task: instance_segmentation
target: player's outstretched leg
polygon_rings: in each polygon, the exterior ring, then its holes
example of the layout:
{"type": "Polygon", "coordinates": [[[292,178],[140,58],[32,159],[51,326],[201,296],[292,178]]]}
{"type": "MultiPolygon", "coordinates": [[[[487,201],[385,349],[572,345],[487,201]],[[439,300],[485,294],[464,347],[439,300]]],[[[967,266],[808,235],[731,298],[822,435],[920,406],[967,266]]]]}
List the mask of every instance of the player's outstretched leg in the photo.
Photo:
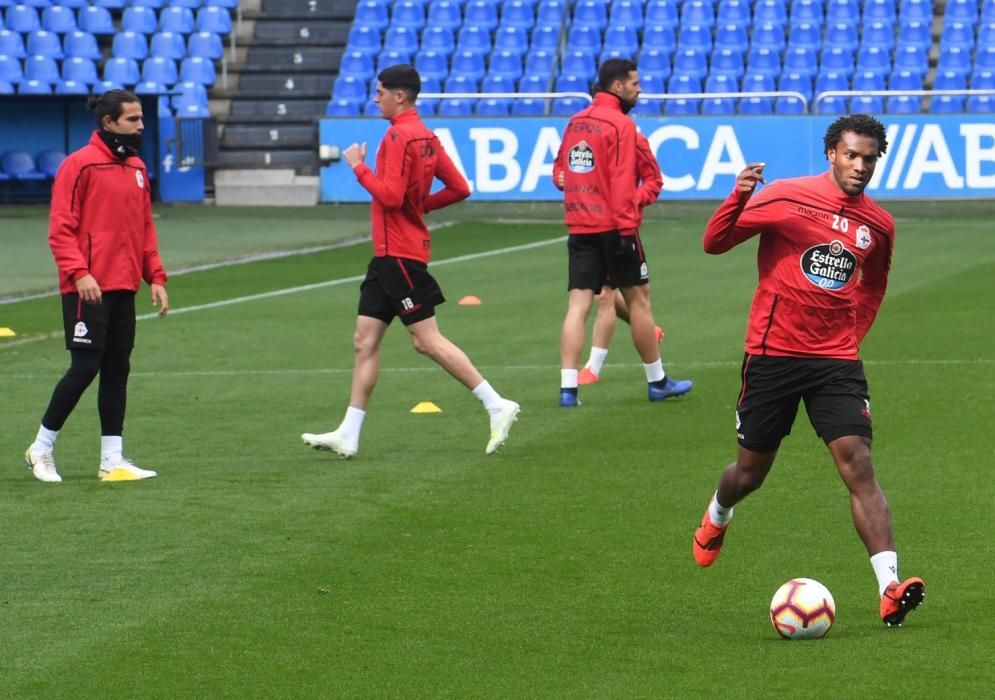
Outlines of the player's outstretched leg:
{"type": "Polygon", "coordinates": [[[916,577],[911,577],[900,583],[896,581],[888,586],[881,597],[880,608],[881,619],[888,626],[902,626],[905,616],[920,605],[923,601],[925,596],[925,585],[923,579],[916,577]]]}

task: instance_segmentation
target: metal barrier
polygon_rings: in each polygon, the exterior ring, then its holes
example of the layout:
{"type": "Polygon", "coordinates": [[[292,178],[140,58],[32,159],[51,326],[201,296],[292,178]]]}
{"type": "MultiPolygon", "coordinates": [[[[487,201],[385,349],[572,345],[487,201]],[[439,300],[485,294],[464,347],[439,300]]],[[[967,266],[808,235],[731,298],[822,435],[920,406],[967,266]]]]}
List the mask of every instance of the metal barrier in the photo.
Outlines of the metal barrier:
{"type": "Polygon", "coordinates": [[[910,97],[939,96],[995,96],[995,89],[962,89],[924,90],[839,90],[827,91],[817,94],[813,102],[813,108],[817,108],[820,102],[831,97],[859,97],[863,96],[872,97],[891,97],[906,96],[910,97]]]}
{"type": "MultiPolygon", "coordinates": [[[[639,99],[666,101],[697,99],[726,99],[760,97],[795,98],[802,102],[803,110],[807,111],[809,101],[802,93],[793,91],[767,91],[765,92],[725,92],[674,94],[656,93],[642,93],[639,99]]],[[[575,92],[553,92],[531,93],[509,92],[494,93],[472,92],[463,92],[459,93],[419,93],[419,99],[541,99],[578,98],[593,102],[593,97],[589,93],[575,92]]]]}

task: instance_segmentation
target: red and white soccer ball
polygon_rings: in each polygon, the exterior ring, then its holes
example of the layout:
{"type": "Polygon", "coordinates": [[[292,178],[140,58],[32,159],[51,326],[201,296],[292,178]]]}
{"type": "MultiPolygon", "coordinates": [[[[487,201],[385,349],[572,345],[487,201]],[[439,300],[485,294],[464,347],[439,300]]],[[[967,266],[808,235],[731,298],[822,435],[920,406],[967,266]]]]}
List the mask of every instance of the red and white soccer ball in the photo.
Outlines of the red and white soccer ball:
{"type": "Polygon", "coordinates": [[[815,580],[804,578],[795,578],[782,585],[775,594],[771,602],[770,617],[775,630],[785,639],[816,639],[825,636],[833,624],[836,616],[836,607],[832,595],[824,585],[815,580]]]}

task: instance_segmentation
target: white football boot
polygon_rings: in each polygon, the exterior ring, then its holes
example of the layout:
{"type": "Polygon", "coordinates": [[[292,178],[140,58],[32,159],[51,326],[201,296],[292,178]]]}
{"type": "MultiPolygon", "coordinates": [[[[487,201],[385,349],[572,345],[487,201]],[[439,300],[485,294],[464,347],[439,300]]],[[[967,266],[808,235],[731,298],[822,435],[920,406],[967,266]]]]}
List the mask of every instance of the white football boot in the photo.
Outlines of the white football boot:
{"type": "Polygon", "coordinates": [[[98,476],[100,480],[109,482],[143,480],[156,477],[158,472],[140,468],[135,465],[128,459],[122,457],[118,459],[108,460],[102,460],[98,472],[98,476]]]}
{"type": "Polygon", "coordinates": [[[334,452],[344,458],[350,458],[358,452],[358,439],[346,437],[337,430],[336,431],[320,434],[305,433],[301,435],[303,442],[315,449],[334,452]]]}
{"type": "Polygon", "coordinates": [[[520,411],[520,405],[513,401],[506,399],[502,399],[502,405],[501,409],[492,415],[490,419],[491,436],[485,451],[488,455],[493,453],[506,441],[513,423],[517,421],[518,415],[520,411]]]}
{"type": "Polygon", "coordinates": [[[34,477],[43,482],[54,483],[58,483],[62,482],[62,478],[57,471],[52,450],[46,452],[33,450],[29,447],[25,454],[25,463],[31,469],[34,477]]]}

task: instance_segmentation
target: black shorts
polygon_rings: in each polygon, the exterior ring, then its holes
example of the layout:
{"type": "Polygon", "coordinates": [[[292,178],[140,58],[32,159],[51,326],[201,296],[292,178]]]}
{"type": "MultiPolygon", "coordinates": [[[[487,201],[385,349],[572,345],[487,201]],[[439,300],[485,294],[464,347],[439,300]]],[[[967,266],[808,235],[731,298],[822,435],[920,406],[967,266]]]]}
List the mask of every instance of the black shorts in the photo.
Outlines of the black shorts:
{"type": "Polygon", "coordinates": [[[102,293],[102,300],[100,304],[85,304],[76,293],[62,295],[62,301],[66,348],[70,350],[91,350],[102,351],[106,349],[129,352],[133,349],[136,329],[135,293],[128,291],[112,291],[102,293]]]}
{"type": "Polygon", "coordinates": [[[745,355],[742,371],[742,388],[737,406],[737,432],[739,444],[744,448],[760,452],[776,451],[784,437],[790,434],[800,400],[804,401],[810,422],[818,435],[827,444],[843,436],[873,437],[868,389],[862,362],[856,360],[815,359],[745,355]]]}
{"type": "Polygon", "coordinates": [[[631,287],[648,283],[649,279],[645,255],[638,233],[631,236],[621,236],[616,230],[593,234],[569,234],[568,239],[568,289],[589,289],[597,293],[606,285],[616,288],[631,287]]]}
{"type": "Polygon", "coordinates": [[[358,314],[375,318],[389,325],[395,316],[399,317],[404,325],[410,325],[434,316],[435,307],[446,301],[435,279],[429,274],[426,263],[410,259],[386,256],[373,258],[368,267],[367,275],[361,285],[358,314]]]}

